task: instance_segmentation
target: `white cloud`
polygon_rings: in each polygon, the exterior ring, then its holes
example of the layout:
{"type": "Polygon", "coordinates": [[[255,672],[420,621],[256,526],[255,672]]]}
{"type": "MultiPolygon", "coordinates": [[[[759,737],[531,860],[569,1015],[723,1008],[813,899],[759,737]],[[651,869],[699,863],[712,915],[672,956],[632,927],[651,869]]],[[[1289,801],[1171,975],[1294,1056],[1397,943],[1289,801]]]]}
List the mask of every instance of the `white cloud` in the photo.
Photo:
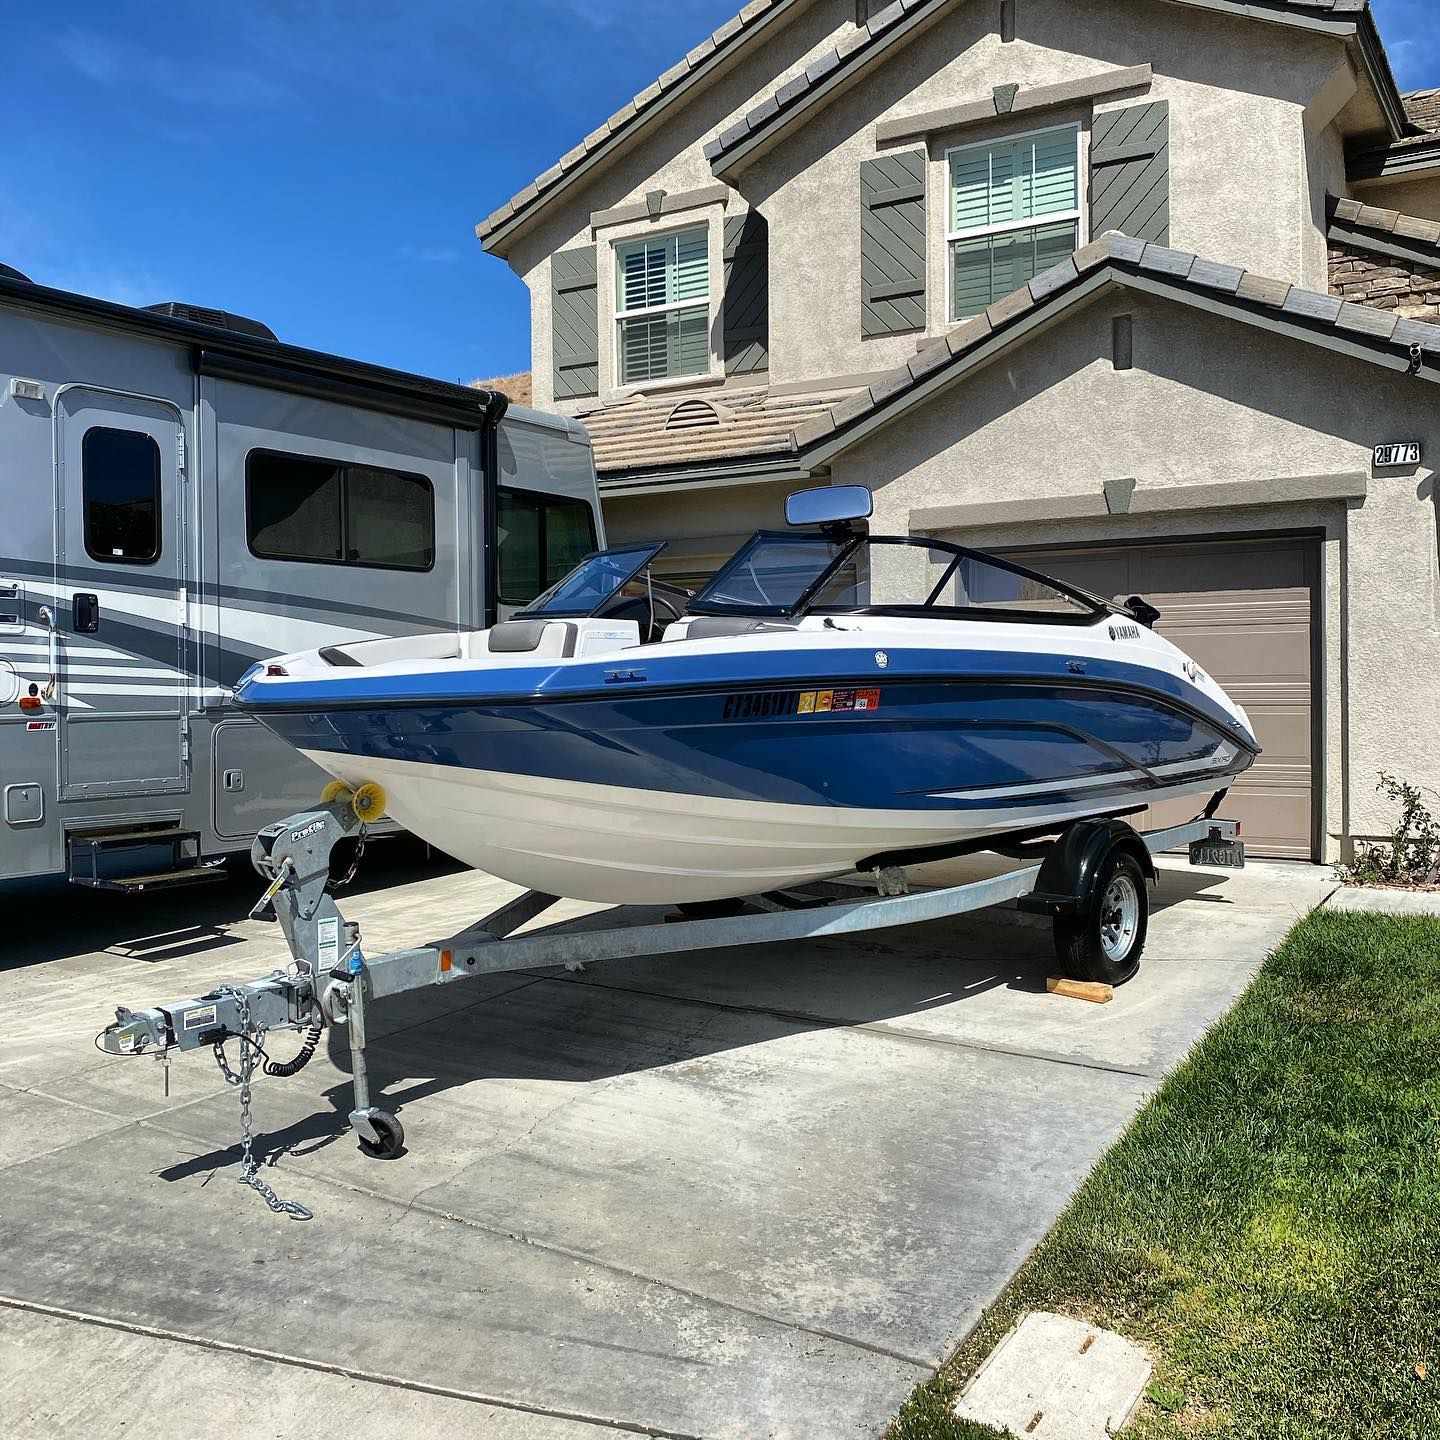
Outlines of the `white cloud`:
{"type": "Polygon", "coordinates": [[[462,254],[457,248],[430,246],[418,247],[411,245],[405,245],[400,252],[403,258],[423,264],[449,264],[457,262],[462,254]]]}

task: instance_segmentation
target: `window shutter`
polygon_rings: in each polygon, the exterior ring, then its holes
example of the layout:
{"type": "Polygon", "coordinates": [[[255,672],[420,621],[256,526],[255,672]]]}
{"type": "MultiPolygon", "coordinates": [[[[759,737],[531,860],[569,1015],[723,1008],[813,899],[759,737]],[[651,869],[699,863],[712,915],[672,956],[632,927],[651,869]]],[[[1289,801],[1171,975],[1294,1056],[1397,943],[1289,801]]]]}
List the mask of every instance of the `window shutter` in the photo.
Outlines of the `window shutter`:
{"type": "Polygon", "coordinates": [[[726,374],[749,374],[768,370],[768,226],[764,216],[753,210],[744,215],[727,218],[724,227],[724,291],[723,338],[726,374]]]}
{"type": "Polygon", "coordinates": [[[589,246],[553,254],[551,267],[553,358],[553,392],[556,399],[596,395],[598,391],[598,304],[596,247],[589,246]]]}
{"type": "Polygon", "coordinates": [[[925,328],[926,245],[925,152],[919,150],[863,161],[860,167],[861,213],[861,326],[864,338],[925,328]]]}
{"type": "Polygon", "coordinates": [[[1168,101],[1157,101],[1097,115],[1092,129],[1090,155],[1091,175],[1090,198],[1092,239],[1114,229],[1142,241],[1165,245],[1170,244],[1168,166],[1168,101]]]}

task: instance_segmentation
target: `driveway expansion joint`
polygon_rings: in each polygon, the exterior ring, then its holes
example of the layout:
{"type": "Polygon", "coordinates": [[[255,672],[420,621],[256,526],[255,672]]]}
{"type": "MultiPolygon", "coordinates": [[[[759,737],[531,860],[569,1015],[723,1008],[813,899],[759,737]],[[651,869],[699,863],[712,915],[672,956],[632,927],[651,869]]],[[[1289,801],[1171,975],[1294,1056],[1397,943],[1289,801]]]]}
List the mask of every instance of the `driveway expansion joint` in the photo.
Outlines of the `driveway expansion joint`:
{"type": "Polygon", "coordinates": [[[237,1355],[382,1386],[555,1419],[572,1421],[662,1440],[707,1440],[704,1436],[685,1432],[662,1429],[631,1421],[529,1403],[356,1368],[229,1341],[215,1339],[18,1298],[0,1294],[0,1307],[216,1352],[237,1355]]]}

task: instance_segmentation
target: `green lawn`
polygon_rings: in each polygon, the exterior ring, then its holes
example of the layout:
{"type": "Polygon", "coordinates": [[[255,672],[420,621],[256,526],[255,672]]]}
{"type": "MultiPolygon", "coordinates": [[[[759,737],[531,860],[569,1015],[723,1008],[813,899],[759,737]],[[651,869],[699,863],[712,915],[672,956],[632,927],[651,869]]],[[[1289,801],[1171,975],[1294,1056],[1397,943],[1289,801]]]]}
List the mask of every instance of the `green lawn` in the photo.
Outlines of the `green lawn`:
{"type": "Polygon", "coordinates": [[[913,1396],[893,1423],[887,1440],[977,1440],[997,1433],[954,1420],[948,1409],[966,1379],[1017,1319],[1032,1308],[1069,1313],[1109,1327],[1145,1345],[1157,1362],[1152,1384],[1125,1436],[1143,1440],[1220,1436],[1257,1440],[1435,1440],[1440,1424],[1440,920],[1319,912],[1299,923],[1238,1004],[1143,1110],[951,1363],[913,1396]]]}

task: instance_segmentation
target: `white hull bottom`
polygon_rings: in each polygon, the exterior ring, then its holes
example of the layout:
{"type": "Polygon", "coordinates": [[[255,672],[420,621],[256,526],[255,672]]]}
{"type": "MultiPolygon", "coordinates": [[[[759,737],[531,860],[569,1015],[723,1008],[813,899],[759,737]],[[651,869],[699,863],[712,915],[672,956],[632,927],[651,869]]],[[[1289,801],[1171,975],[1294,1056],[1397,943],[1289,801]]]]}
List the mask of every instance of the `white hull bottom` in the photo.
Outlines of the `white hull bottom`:
{"type": "MultiPolygon", "coordinates": [[[[619,904],[696,902],[750,895],[848,873],[861,859],[884,852],[943,845],[1076,819],[1095,811],[1081,802],[1052,808],[955,811],[865,810],[754,802],[479,771],[431,764],[305,752],[314,763],[353,787],[372,780],[385,790],[388,814],[404,828],[468,865],[533,890],[588,901],[619,904]]],[[[1145,802],[1211,793],[1225,782],[1211,779],[1147,792],[1145,802]]]]}

